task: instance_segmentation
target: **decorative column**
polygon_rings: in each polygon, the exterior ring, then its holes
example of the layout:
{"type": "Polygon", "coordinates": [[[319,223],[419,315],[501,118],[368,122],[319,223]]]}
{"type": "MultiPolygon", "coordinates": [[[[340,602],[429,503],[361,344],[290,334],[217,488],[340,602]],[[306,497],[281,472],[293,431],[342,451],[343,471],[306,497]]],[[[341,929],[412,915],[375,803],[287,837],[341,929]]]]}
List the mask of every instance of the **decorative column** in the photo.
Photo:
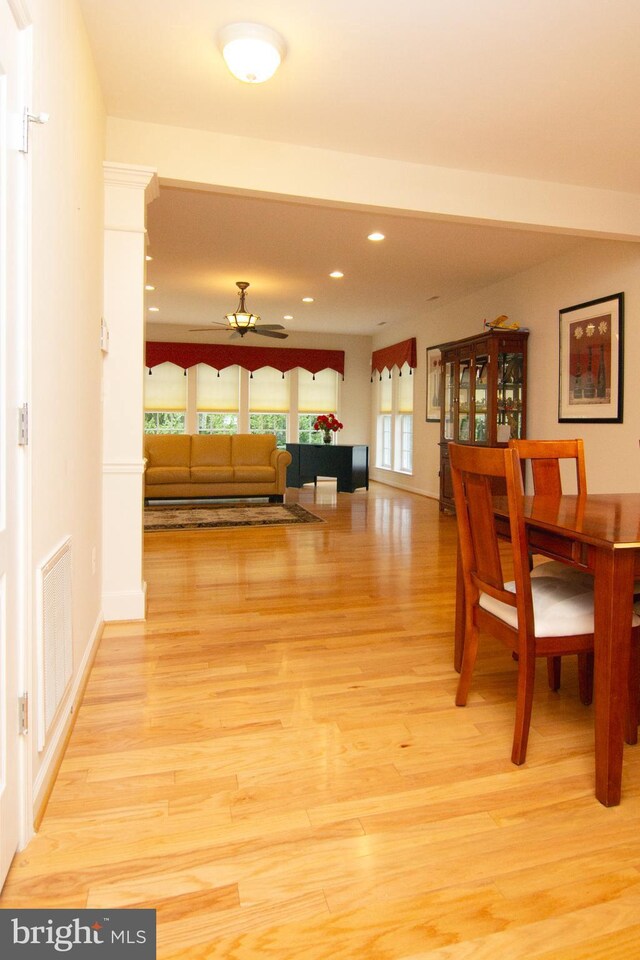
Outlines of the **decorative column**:
{"type": "Polygon", "coordinates": [[[144,346],[145,220],[146,204],[159,195],[155,169],[107,162],[104,166],[105,190],[104,281],[104,321],[105,325],[103,379],[103,612],[105,621],[145,619],[146,585],[142,576],[143,548],[143,440],[144,346]]]}

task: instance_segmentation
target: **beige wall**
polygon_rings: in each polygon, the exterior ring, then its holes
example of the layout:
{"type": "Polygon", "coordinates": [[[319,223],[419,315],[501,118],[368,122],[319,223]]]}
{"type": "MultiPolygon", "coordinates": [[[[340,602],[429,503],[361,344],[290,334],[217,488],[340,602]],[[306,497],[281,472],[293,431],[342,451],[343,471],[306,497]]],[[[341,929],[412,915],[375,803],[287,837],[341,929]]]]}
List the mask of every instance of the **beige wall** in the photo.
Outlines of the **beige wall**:
{"type": "MultiPolygon", "coordinates": [[[[50,113],[47,125],[31,129],[33,201],[32,246],[32,337],[30,399],[31,419],[30,443],[32,497],[31,520],[32,618],[35,674],[38,654],[37,635],[39,612],[35,606],[40,565],[70,536],[72,541],[74,688],[100,628],[101,480],[101,392],[102,358],[99,342],[102,303],[104,106],[76,0],[29,0],[34,24],[34,79],[32,108],[50,113]]],[[[77,690],[73,689],[66,701],[59,720],[42,753],[37,752],[35,736],[31,758],[36,806],[41,796],[77,690]]],[[[36,718],[36,683],[32,685],[32,728],[36,718]]]]}
{"type": "Polygon", "coordinates": [[[414,476],[410,479],[395,474],[391,478],[395,484],[420,491],[432,496],[438,496],[438,424],[425,423],[425,351],[428,346],[481,332],[483,320],[505,314],[529,329],[528,436],[540,438],[584,437],[589,488],[593,492],[634,492],[640,490],[640,405],[635,361],[640,354],[640,245],[636,243],[587,240],[563,257],[552,260],[507,280],[425,314],[417,325],[408,323],[395,328],[393,340],[376,338],[376,348],[412,335],[417,335],[418,363],[414,425],[414,476]],[[558,424],[558,313],[559,309],[622,291],[625,295],[625,359],[624,422],[620,424],[558,424]]]}

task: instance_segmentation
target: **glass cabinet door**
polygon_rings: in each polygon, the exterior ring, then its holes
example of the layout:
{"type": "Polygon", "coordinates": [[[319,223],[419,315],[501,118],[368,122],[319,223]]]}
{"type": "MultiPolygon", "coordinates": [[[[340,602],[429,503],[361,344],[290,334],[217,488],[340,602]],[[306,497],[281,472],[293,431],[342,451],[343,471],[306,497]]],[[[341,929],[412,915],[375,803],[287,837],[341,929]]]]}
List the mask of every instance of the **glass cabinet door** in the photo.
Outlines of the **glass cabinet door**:
{"type": "Polygon", "coordinates": [[[447,361],[444,367],[444,406],[443,429],[443,438],[446,440],[454,440],[454,410],[455,388],[455,365],[453,361],[447,361]]]}
{"type": "Polygon", "coordinates": [[[470,438],[471,392],[471,358],[465,358],[459,360],[458,377],[458,440],[467,442],[470,438]]]}
{"type": "Polygon", "coordinates": [[[523,354],[518,352],[500,352],[498,356],[498,386],[497,409],[497,442],[506,443],[510,439],[520,439],[523,434],[523,354]]]}
{"type": "Polygon", "coordinates": [[[482,443],[487,442],[487,428],[488,382],[489,358],[486,354],[475,358],[474,399],[474,438],[476,443],[482,443]]]}

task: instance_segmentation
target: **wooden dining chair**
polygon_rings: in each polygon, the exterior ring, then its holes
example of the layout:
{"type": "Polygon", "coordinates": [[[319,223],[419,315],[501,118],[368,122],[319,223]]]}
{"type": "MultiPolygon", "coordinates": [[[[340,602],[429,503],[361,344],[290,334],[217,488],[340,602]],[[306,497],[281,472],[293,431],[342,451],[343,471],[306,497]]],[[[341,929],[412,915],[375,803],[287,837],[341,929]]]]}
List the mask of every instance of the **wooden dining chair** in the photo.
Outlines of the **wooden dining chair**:
{"type": "MultiPolygon", "coordinates": [[[[511,439],[508,445],[516,451],[521,461],[529,461],[531,468],[534,496],[562,497],[561,460],[573,460],[575,464],[576,488],[577,495],[587,495],[587,483],[583,439],[549,440],[519,440],[511,439]]],[[[581,701],[586,704],[591,703],[593,692],[593,655],[579,655],[579,686],[581,701]]],[[[547,560],[542,565],[533,568],[533,576],[575,576],[575,571],[564,563],[547,560]]],[[[558,690],[561,682],[561,657],[555,657],[548,660],[548,678],[551,689],[558,690]]]]}
{"type": "MultiPolygon", "coordinates": [[[[593,651],[594,592],[585,578],[531,577],[523,510],[523,485],[519,459],[514,448],[484,448],[451,443],[449,447],[464,587],[465,637],[461,671],[455,701],[458,706],[466,705],[477,655],[480,631],[488,632],[503,642],[517,657],[518,672],[514,734],[511,759],[516,764],[524,763],[526,755],[533,699],[536,659],[593,651]],[[507,490],[513,580],[505,582],[501,552],[495,524],[492,496],[492,481],[503,480],[507,490]]],[[[634,615],[633,627],[637,637],[640,626],[640,618],[634,615]]]]}
{"type": "Polygon", "coordinates": [[[573,460],[575,464],[577,495],[587,495],[587,485],[584,448],[582,439],[567,440],[509,440],[509,446],[516,450],[521,460],[530,462],[533,480],[533,491],[535,495],[560,497],[563,493],[560,460],[573,460]]]}

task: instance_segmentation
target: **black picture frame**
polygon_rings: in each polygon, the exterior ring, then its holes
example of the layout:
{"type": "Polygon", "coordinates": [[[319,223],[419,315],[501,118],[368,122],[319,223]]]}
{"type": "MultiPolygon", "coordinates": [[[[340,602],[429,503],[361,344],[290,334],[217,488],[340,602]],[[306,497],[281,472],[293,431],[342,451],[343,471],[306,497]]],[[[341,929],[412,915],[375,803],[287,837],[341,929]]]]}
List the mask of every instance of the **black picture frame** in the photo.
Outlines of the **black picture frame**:
{"type": "Polygon", "coordinates": [[[559,313],[559,370],[558,423],[623,423],[624,319],[624,292],[615,294],[561,309],[559,313]]]}

